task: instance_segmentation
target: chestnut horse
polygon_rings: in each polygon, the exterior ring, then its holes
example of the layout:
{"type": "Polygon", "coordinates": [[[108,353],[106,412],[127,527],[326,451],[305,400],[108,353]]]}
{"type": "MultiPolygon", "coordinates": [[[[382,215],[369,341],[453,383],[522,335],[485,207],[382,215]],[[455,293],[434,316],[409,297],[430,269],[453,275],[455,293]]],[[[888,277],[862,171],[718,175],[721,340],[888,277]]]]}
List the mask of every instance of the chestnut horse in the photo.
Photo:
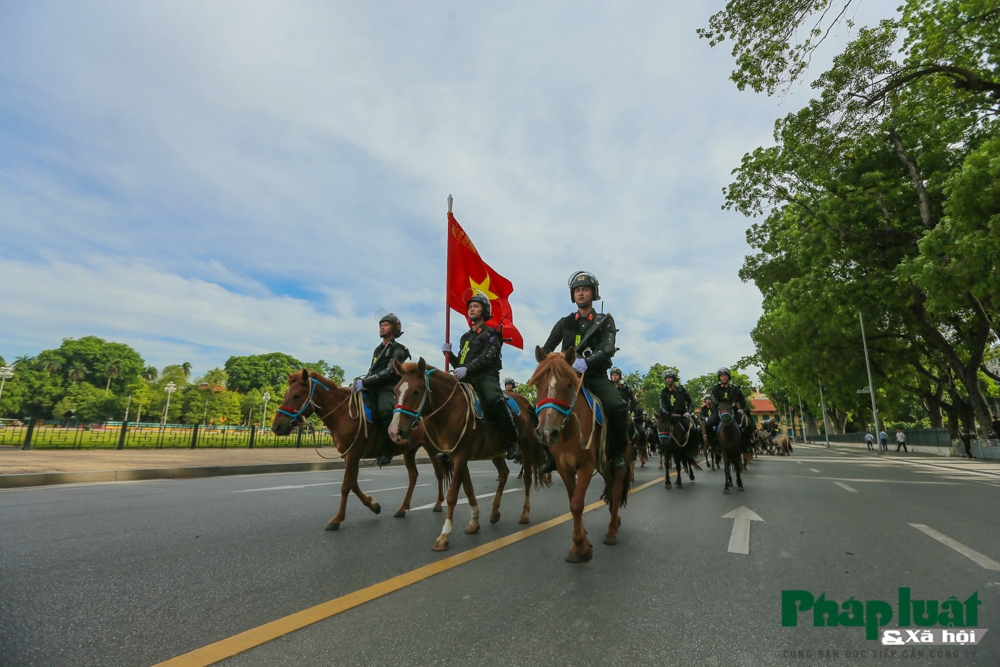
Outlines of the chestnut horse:
{"type": "MultiPolygon", "coordinates": [[[[382,508],[373,497],[363,493],[358,483],[358,472],[361,459],[375,457],[376,435],[375,425],[365,420],[361,394],[325,378],[318,373],[305,370],[287,375],[289,387],[272,422],[272,431],[279,436],[289,435],[295,426],[303,424],[310,415],[317,414],[330,431],[335,445],[345,462],[340,505],[337,515],[327,523],[326,530],[338,530],[345,517],[348,495],[353,491],[365,506],[378,515],[382,508]]],[[[409,479],[407,493],[395,516],[404,517],[409,509],[418,474],[415,462],[417,445],[406,447],[403,456],[409,479]]],[[[439,511],[443,500],[443,472],[439,463],[432,459],[438,481],[438,499],[434,511],[439,511]]],[[[419,439],[414,437],[413,442],[419,443],[419,439]]]]}
{"type": "MultiPolygon", "coordinates": [[[[448,507],[444,526],[433,547],[435,551],[447,551],[460,486],[464,487],[470,505],[471,519],[465,530],[466,534],[476,534],[480,529],[478,504],[467,465],[470,460],[492,460],[499,473],[499,483],[492,505],[489,523],[496,523],[500,517],[500,504],[509,472],[505,460],[506,448],[498,428],[486,426],[475,417],[471,385],[461,383],[452,375],[429,366],[422,357],[415,363],[394,363],[394,369],[401,377],[395,388],[396,405],[389,431],[394,442],[403,443],[412,437],[412,431],[418,423],[423,430],[423,445],[430,454],[446,454],[445,473],[451,481],[447,497],[448,507]]],[[[531,480],[538,489],[544,482],[536,473],[545,455],[534,436],[534,414],[529,403],[519,394],[508,392],[520,407],[520,415],[516,417],[521,435],[519,449],[523,460],[525,496],[519,523],[529,523],[531,480]]]]}
{"type": "Polygon", "coordinates": [[[587,489],[595,472],[600,472],[605,483],[602,499],[609,504],[611,516],[604,543],[610,545],[617,544],[617,533],[621,523],[619,509],[626,504],[634,466],[630,442],[626,445],[625,458],[628,467],[615,472],[606,457],[604,426],[597,423],[595,413],[582,397],[583,380],[571,366],[577,357],[573,346],[564,353],[554,352],[547,355],[541,347],[536,347],[536,358],[539,364],[528,384],[537,387],[538,438],[548,446],[567,491],[573,520],[573,545],[566,558],[567,563],[584,563],[592,560],[593,552],[582,519],[587,489]]]}

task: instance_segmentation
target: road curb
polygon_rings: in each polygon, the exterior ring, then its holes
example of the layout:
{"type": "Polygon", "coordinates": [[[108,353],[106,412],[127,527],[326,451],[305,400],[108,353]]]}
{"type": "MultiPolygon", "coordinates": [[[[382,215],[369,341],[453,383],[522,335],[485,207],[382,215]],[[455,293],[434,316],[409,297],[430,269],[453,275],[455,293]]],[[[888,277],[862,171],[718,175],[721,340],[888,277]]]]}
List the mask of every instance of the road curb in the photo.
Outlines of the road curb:
{"type": "MultiPolygon", "coordinates": [[[[336,470],[341,470],[345,467],[343,459],[333,461],[305,462],[270,464],[237,465],[114,470],[109,471],[63,472],[0,474],[0,489],[24,488],[50,485],[153,480],[178,480],[225,476],[336,470]]],[[[430,458],[418,457],[415,461],[419,464],[430,463],[430,458]]],[[[375,462],[369,463],[362,461],[360,468],[376,467],[375,462]]],[[[394,466],[405,465],[401,459],[396,459],[389,465],[394,466]]]]}

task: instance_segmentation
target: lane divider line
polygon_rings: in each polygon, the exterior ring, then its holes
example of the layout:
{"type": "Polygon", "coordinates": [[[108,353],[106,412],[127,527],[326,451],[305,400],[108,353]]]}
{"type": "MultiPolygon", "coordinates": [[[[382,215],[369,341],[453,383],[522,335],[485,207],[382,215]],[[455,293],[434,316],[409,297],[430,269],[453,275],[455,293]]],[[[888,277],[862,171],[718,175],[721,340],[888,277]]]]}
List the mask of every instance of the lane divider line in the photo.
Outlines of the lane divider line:
{"type": "MultiPolygon", "coordinates": [[[[567,513],[501,538],[410,571],[356,591],[232,636],[160,663],[153,667],[206,667],[278,638],[454,568],[572,520],[572,513],[567,513]]],[[[661,477],[633,488],[630,495],[661,482],[666,478],[661,477]]],[[[606,505],[603,500],[585,506],[583,512],[588,513],[606,505]]]]}
{"type": "Polygon", "coordinates": [[[1000,563],[958,542],[923,524],[910,523],[909,525],[919,530],[934,539],[958,552],[977,563],[982,567],[989,570],[1000,571],[1000,563]]]}
{"type": "Polygon", "coordinates": [[[849,492],[857,493],[858,491],[850,486],[846,484],[839,481],[835,481],[834,483],[838,486],[848,491],[849,492]]]}
{"type": "MultiPolygon", "coordinates": [[[[235,490],[231,493],[241,493],[278,490],[298,489],[321,486],[342,484],[344,480],[338,480],[338,481],[297,485],[287,485],[271,487],[249,489],[235,490]]],[[[370,479],[359,479],[358,482],[370,482],[370,479]]]]}
{"type": "MultiPolygon", "coordinates": [[[[503,490],[503,494],[515,493],[519,491],[523,493],[524,489],[516,485],[512,488],[503,490]]],[[[431,503],[413,508],[409,511],[416,511],[429,509],[435,506],[436,503],[431,503]]],[[[496,495],[496,491],[482,494],[476,496],[477,500],[487,498],[491,498],[496,495]]],[[[461,498],[456,502],[456,506],[461,505],[467,505],[469,502],[467,498],[461,498]]]]}

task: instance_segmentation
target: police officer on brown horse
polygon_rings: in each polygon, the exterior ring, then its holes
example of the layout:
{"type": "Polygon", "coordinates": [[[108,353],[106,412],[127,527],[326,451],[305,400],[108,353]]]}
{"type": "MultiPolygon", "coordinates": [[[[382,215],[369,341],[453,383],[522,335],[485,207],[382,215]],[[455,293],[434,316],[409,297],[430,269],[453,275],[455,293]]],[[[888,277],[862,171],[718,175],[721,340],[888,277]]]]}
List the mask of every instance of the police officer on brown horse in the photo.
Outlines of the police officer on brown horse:
{"type": "Polygon", "coordinates": [[[519,460],[517,426],[507,406],[500,384],[500,371],[502,367],[501,349],[503,341],[501,331],[486,324],[491,314],[491,304],[487,297],[477,292],[467,299],[467,314],[472,326],[460,339],[458,354],[453,353],[451,343],[446,343],[441,347],[446,358],[454,367],[454,374],[460,381],[472,384],[483,403],[486,415],[498,429],[506,445],[508,459],[519,460]]]}
{"type": "Polygon", "coordinates": [[[357,380],[354,387],[355,391],[368,391],[373,394],[376,402],[376,431],[379,448],[378,465],[383,466],[391,462],[394,452],[394,445],[388,435],[388,429],[393,416],[395,401],[394,387],[400,377],[394,372],[393,359],[402,363],[411,357],[406,347],[395,340],[403,334],[399,318],[394,313],[387,313],[379,321],[379,334],[382,341],[374,350],[371,366],[366,376],[357,380]]]}
{"type": "MultiPolygon", "coordinates": [[[[605,427],[607,431],[607,457],[615,471],[626,468],[625,451],[628,440],[628,405],[622,399],[616,387],[606,375],[612,364],[612,359],[617,350],[615,322],[610,314],[596,312],[592,305],[594,301],[600,300],[599,283],[593,274],[579,270],[571,276],[568,282],[572,301],[578,310],[562,318],[556,323],[542,348],[547,354],[553,352],[558,345],[564,353],[570,346],[575,348],[577,356],[573,366],[577,372],[583,374],[583,385],[600,400],[605,412],[605,427]]],[[[550,458],[542,466],[539,472],[545,474],[554,470],[554,461],[550,458]]]]}

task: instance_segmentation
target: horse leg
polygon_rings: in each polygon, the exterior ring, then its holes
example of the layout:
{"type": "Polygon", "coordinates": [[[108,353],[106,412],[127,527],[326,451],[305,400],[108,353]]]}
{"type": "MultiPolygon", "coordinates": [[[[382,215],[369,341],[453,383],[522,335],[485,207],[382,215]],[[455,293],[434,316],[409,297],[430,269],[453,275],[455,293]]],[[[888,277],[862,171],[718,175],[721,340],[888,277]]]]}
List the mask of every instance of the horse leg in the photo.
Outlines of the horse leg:
{"type": "Polygon", "coordinates": [[[444,474],[443,463],[434,456],[431,456],[430,459],[435,472],[438,490],[438,496],[434,506],[432,509],[433,512],[442,512],[442,505],[445,499],[444,494],[444,474]]]}
{"type": "Polygon", "coordinates": [[[724,494],[729,494],[732,483],[730,469],[731,461],[728,452],[724,452],[722,456],[723,461],[725,481],[724,494]]]}
{"type": "Polygon", "coordinates": [[[612,494],[612,500],[610,508],[611,515],[608,530],[604,539],[604,544],[609,545],[617,545],[617,532],[621,525],[621,518],[619,512],[622,500],[624,485],[624,474],[628,471],[616,471],[612,494]]]}
{"type": "Polygon", "coordinates": [[[374,497],[365,494],[362,491],[357,480],[358,475],[355,472],[354,479],[354,483],[352,489],[355,494],[361,501],[364,505],[377,515],[381,513],[381,507],[379,503],[375,501],[374,497]]]}
{"type": "Polygon", "coordinates": [[[591,561],[593,554],[593,549],[587,538],[587,534],[582,522],[582,515],[585,504],[586,491],[593,473],[593,469],[585,468],[578,471],[564,470],[560,468],[559,472],[567,489],[570,501],[570,507],[573,518],[573,546],[566,557],[566,561],[572,563],[585,563],[591,561]]]}
{"type": "Polygon", "coordinates": [[[496,523],[500,520],[500,506],[505,485],[509,476],[509,470],[503,458],[496,458],[492,460],[499,473],[499,482],[492,506],[489,521],[492,525],[496,523]]]}
{"type": "MultiPolygon", "coordinates": [[[[464,460],[460,461],[458,457],[452,456],[448,465],[452,465],[452,479],[448,489],[446,518],[441,533],[432,548],[435,551],[444,551],[448,549],[450,535],[452,531],[454,511],[458,498],[459,490],[462,485],[462,480],[461,475],[465,474],[464,467],[464,460]]],[[[470,499],[470,506],[473,501],[474,495],[470,499]]]]}
{"type": "Polygon", "coordinates": [[[681,454],[678,450],[674,455],[677,478],[676,484],[679,489],[683,489],[682,480],[682,463],[681,454]]]}
{"type": "Polygon", "coordinates": [[[415,462],[416,449],[412,449],[404,453],[404,464],[407,470],[408,476],[408,486],[406,495],[400,507],[395,514],[396,518],[405,517],[406,513],[410,508],[413,493],[418,477],[418,473],[415,462]]]}
{"type": "Polygon", "coordinates": [[[341,489],[341,500],[338,513],[327,524],[324,530],[331,531],[338,530],[340,526],[345,519],[348,496],[356,483],[360,461],[360,457],[349,452],[346,458],[344,473],[341,489]]]}
{"type": "Polygon", "coordinates": [[[737,465],[736,469],[736,473],[737,491],[744,491],[739,467],[737,465]]]}
{"type": "Polygon", "coordinates": [[[521,514],[518,521],[519,524],[529,524],[530,502],[530,494],[533,476],[530,468],[526,467],[524,470],[523,480],[525,493],[524,497],[524,501],[521,514]]]}

